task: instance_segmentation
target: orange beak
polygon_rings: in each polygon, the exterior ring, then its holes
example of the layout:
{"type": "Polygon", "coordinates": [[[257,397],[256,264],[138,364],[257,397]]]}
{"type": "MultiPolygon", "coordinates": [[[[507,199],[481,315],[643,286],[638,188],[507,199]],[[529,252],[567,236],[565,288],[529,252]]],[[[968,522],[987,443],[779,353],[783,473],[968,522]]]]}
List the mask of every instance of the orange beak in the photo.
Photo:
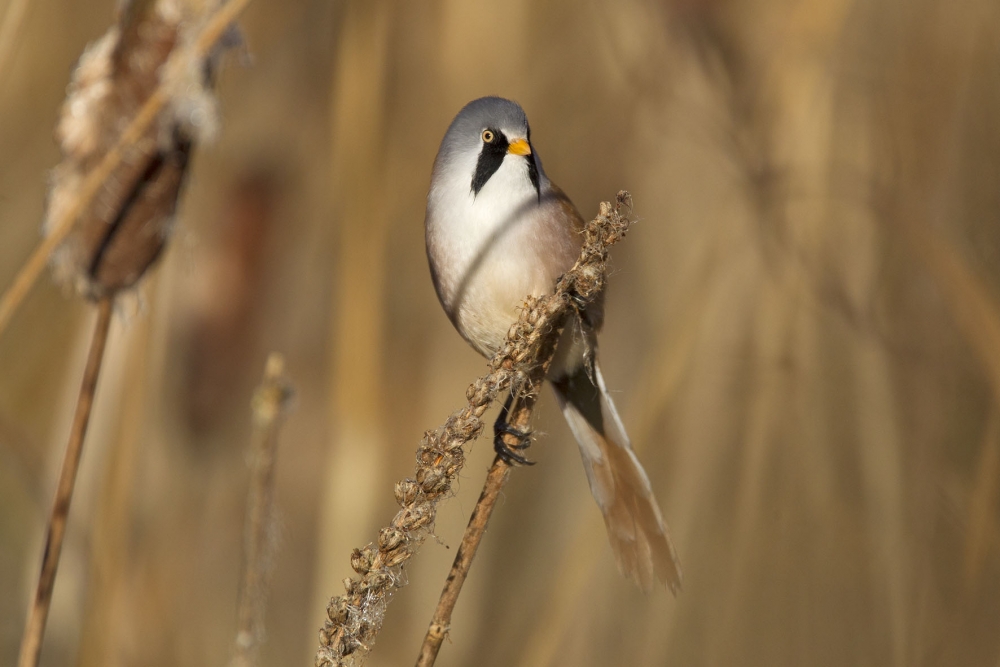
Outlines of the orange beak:
{"type": "Polygon", "coordinates": [[[518,139],[509,143],[508,151],[509,153],[521,156],[526,156],[531,154],[531,147],[525,139],[518,139]]]}

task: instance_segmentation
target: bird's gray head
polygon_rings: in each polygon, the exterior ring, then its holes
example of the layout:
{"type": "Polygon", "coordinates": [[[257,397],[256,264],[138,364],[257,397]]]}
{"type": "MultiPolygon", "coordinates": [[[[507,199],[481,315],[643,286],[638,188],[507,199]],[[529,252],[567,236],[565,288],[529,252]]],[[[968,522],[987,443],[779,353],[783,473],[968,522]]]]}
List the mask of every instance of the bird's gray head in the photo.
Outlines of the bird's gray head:
{"type": "Polygon", "coordinates": [[[483,97],[467,104],[455,117],[444,136],[435,164],[435,172],[454,171],[457,167],[468,174],[466,185],[475,197],[500,168],[508,156],[515,160],[523,159],[526,166],[526,175],[536,193],[540,191],[540,165],[530,143],[530,130],[524,110],[516,102],[498,97],[483,97]]]}

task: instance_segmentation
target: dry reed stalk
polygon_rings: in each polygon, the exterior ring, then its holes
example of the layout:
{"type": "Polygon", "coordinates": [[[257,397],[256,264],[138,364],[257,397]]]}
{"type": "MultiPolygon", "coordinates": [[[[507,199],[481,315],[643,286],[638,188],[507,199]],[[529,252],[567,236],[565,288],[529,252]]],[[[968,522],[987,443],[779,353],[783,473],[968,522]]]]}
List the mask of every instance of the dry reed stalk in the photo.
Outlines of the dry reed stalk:
{"type": "Polygon", "coordinates": [[[2,84],[10,61],[14,53],[18,35],[27,13],[28,0],[11,0],[7,6],[0,27],[0,84],[2,84]]]}
{"type": "Polygon", "coordinates": [[[129,156],[131,150],[146,136],[153,124],[170,101],[180,82],[185,81],[184,73],[198,68],[193,64],[203,62],[208,57],[223,35],[250,0],[228,0],[198,26],[188,44],[174,50],[163,66],[163,73],[154,89],[116,140],[80,181],[71,200],[66,202],[48,222],[47,235],[31,254],[16,275],[13,282],[0,297],[0,334],[37,279],[55,249],[60,246],[73,229],[76,222],[92,204],[116,170],[129,156]]]}
{"type": "Polygon", "coordinates": [[[81,388],[49,521],[42,564],[35,595],[30,606],[20,649],[19,667],[33,667],[38,664],[46,622],[51,603],[52,594],[67,523],[76,477],[102,362],[113,310],[113,299],[106,297],[99,301],[95,331],[86,364],[81,388]]]}
{"type": "Polygon", "coordinates": [[[1000,408],[1000,305],[1000,301],[988,285],[947,238],[932,228],[926,219],[914,210],[894,211],[884,206],[880,210],[883,217],[909,246],[915,256],[940,287],[957,326],[980,361],[989,380],[996,405],[1000,408]]]}
{"type": "Polygon", "coordinates": [[[1000,522],[997,518],[995,509],[1000,491],[1000,411],[994,405],[989,412],[982,438],[975,475],[969,495],[968,508],[968,527],[964,542],[964,583],[967,594],[981,584],[981,576],[988,557],[991,545],[991,538],[1000,522]]]}
{"type": "MultiPolygon", "coordinates": [[[[112,384],[103,391],[117,392],[115,426],[104,458],[107,462],[94,510],[92,523],[87,526],[88,568],[84,606],[80,612],[81,622],[76,667],[105,667],[116,663],[115,657],[121,652],[123,635],[122,605],[132,584],[130,577],[134,538],[133,524],[140,449],[149,420],[152,388],[149,371],[154,327],[151,317],[139,317],[124,327],[118,345],[127,348],[119,362],[122,373],[118,386],[112,384]]],[[[113,347],[105,364],[104,374],[116,372],[113,347]]]]}
{"type": "MultiPolygon", "coordinates": [[[[523,400],[515,419],[517,424],[527,417],[520,410],[529,410],[552,351],[566,318],[595,298],[605,285],[609,247],[624,237],[630,223],[627,216],[631,209],[630,194],[619,192],[614,206],[603,201],[599,215],[584,228],[581,255],[574,267],[560,278],[552,295],[527,299],[518,321],[512,325],[504,346],[491,359],[488,372],[467,388],[468,406],[454,413],[436,430],[426,432],[418,450],[415,476],[396,483],[395,497],[402,508],[388,525],[380,530],[378,542],[353,551],[350,564],[361,577],[344,579],[346,594],[331,599],[320,635],[320,646],[314,663],[319,667],[329,667],[354,664],[371,650],[392,593],[405,584],[402,567],[416,552],[433,526],[439,502],[452,494],[452,485],[465,462],[464,447],[483,431],[482,416],[500,393],[508,389],[523,400]]],[[[488,479],[492,489],[507,471],[494,465],[488,479]]],[[[434,631],[443,637],[448,628],[442,626],[434,631]]],[[[478,525],[471,525],[470,531],[479,530],[478,525]]]]}
{"type": "Polygon", "coordinates": [[[979,361],[990,386],[993,405],[985,422],[983,439],[979,451],[979,459],[969,498],[968,530],[965,535],[964,573],[966,586],[974,586],[986,553],[987,537],[993,517],[992,508],[998,495],[1000,454],[996,439],[1000,430],[997,412],[1000,407],[1000,302],[992,288],[945,236],[933,228],[927,219],[914,209],[900,205],[896,211],[887,202],[880,202],[882,217],[908,244],[912,252],[939,287],[956,326],[979,361]]]}
{"type": "Polygon", "coordinates": [[[238,624],[233,657],[229,667],[251,667],[257,664],[258,649],[264,638],[265,604],[270,581],[274,526],[273,505],[275,463],[279,431],[289,406],[293,391],[284,371],[284,359],[280,354],[272,353],[267,360],[264,376],[252,399],[252,420],[253,428],[250,456],[251,476],[248,495],[245,525],[243,577],[239,599],[238,624]]]}
{"type": "Polygon", "coordinates": [[[396,10],[392,2],[345,1],[338,24],[331,91],[330,136],[330,199],[339,203],[329,314],[329,384],[330,454],[323,473],[320,525],[325,527],[319,537],[315,593],[315,608],[323,608],[339,584],[337,573],[320,565],[369,540],[369,526],[380,522],[378,497],[386,467],[386,408],[380,380],[384,375],[384,342],[391,337],[386,316],[391,287],[387,285],[391,210],[384,186],[388,178],[386,152],[390,108],[387,97],[396,10]]]}

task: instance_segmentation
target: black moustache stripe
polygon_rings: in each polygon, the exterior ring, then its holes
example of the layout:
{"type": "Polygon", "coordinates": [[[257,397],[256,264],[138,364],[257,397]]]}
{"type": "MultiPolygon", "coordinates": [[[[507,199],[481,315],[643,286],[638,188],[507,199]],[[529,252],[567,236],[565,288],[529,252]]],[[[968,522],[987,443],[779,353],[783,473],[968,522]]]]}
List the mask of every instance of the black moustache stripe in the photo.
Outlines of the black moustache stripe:
{"type": "Polygon", "coordinates": [[[539,178],[534,153],[525,156],[528,162],[528,173],[530,181],[535,189],[540,203],[541,199],[540,191],[539,178]]]}
{"type": "Polygon", "coordinates": [[[479,191],[500,167],[507,153],[509,146],[509,141],[501,131],[490,128],[494,135],[494,140],[490,143],[484,143],[480,153],[471,186],[474,194],[478,195],[479,191]]]}
{"type": "MultiPolygon", "coordinates": [[[[474,195],[478,195],[481,189],[501,166],[509,148],[509,141],[503,133],[492,128],[488,128],[494,135],[494,140],[489,143],[484,143],[478,159],[471,186],[474,195]]],[[[533,154],[525,156],[528,162],[528,173],[530,181],[540,196],[540,190],[538,173],[533,154]]]]}

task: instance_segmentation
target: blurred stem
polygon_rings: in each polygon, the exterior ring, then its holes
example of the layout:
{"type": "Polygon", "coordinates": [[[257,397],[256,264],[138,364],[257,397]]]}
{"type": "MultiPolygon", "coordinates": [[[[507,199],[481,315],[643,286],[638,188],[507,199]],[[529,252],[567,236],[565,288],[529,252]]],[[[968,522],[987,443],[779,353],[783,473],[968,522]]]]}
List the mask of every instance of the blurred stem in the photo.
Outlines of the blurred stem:
{"type": "Polygon", "coordinates": [[[384,187],[387,120],[386,94],[392,53],[393,9],[389,2],[345,2],[339,28],[335,70],[331,86],[331,201],[336,202],[336,258],[329,323],[330,343],[330,453],[325,465],[316,576],[316,607],[324,606],[345,573],[328,566],[338,555],[371,538],[368,532],[376,521],[380,483],[384,479],[386,444],[383,388],[386,297],[386,249],[390,223],[384,187]]]}
{"type": "Polygon", "coordinates": [[[9,62],[13,55],[17,41],[17,37],[27,12],[28,0],[11,0],[8,5],[4,14],[2,23],[0,23],[0,85],[3,81],[9,62]]]}
{"type": "MultiPolygon", "coordinates": [[[[90,562],[76,667],[106,667],[117,664],[113,657],[119,651],[123,626],[122,620],[128,613],[122,602],[129,598],[130,578],[129,570],[135,483],[139,449],[149,417],[151,343],[153,327],[150,317],[140,317],[129,323],[117,345],[127,349],[123,354],[124,376],[113,390],[120,399],[116,404],[116,426],[106,459],[107,465],[89,540],[90,562]]],[[[159,281],[158,274],[153,274],[148,280],[159,281]]],[[[157,289],[149,289],[151,295],[157,289]]]]}
{"type": "Polygon", "coordinates": [[[990,381],[996,405],[1000,408],[1000,307],[997,299],[987,284],[944,236],[937,232],[914,212],[905,210],[895,214],[891,212],[884,218],[895,224],[930,274],[939,285],[956,322],[974,352],[979,358],[990,381]]]}
{"type": "Polygon", "coordinates": [[[250,455],[251,475],[248,495],[245,526],[243,579],[239,598],[238,623],[234,653],[230,667],[250,667],[257,664],[258,651],[264,635],[265,601],[269,585],[270,563],[272,553],[274,474],[279,430],[287,410],[292,391],[284,373],[284,358],[279,354],[273,352],[267,361],[263,380],[256,390],[252,401],[253,429],[250,455]]]}
{"type": "Polygon", "coordinates": [[[69,510],[82,451],[82,447],[90,417],[97,383],[105,350],[113,309],[113,298],[105,297],[98,304],[98,313],[95,330],[87,360],[75,414],[49,521],[42,565],[34,598],[30,607],[22,641],[18,667],[33,667],[38,664],[47,617],[50,607],[55,578],[65,534],[69,510]]]}
{"type": "Polygon", "coordinates": [[[1000,490],[1000,411],[994,404],[986,421],[978,462],[968,504],[968,527],[965,537],[965,556],[964,569],[966,594],[974,591],[981,583],[980,577],[989,552],[991,532],[995,531],[997,523],[994,509],[1000,490]]]}

